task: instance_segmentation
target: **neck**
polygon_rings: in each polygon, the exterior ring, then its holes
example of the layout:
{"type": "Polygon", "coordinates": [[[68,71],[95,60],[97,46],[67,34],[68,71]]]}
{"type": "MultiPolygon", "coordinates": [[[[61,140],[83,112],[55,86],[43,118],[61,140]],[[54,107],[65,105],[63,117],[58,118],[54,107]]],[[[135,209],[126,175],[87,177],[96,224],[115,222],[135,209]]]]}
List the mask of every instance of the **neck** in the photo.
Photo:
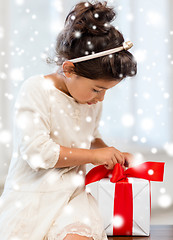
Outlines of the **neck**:
{"type": "Polygon", "coordinates": [[[55,81],[54,83],[56,88],[57,88],[62,91],[68,95],[72,97],[70,94],[66,85],[66,77],[62,74],[58,73],[58,71],[54,73],[55,81]]]}

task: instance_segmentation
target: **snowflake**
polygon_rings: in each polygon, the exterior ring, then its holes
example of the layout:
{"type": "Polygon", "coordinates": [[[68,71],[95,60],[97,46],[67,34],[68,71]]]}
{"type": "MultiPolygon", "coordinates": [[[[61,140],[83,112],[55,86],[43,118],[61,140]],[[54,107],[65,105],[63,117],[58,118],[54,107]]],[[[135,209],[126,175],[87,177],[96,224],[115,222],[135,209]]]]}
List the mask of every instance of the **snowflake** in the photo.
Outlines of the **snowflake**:
{"type": "Polygon", "coordinates": [[[6,130],[2,130],[0,133],[0,143],[6,144],[10,142],[12,138],[10,131],[6,130]]]}
{"type": "Polygon", "coordinates": [[[168,143],[164,144],[164,148],[166,152],[169,156],[173,156],[173,141],[172,143],[168,143]]]}
{"type": "Polygon", "coordinates": [[[80,127],[79,126],[75,126],[74,129],[76,131],[80,131],[80,127]]]}
{"type": "Polygon", "coordinates": [[[74,34],[76,38],[80,38],[81,36],[81,32],[79,31],[75,31],[74,34]]]}
{"type": "Polygon", "coordinates": [[[165,194],[161,195],[158,199],[158,202],[159,206],[163,208],[167,208],[171,206],[172,202],[172,200],[171,196],[167,194],[165,194]]]}
{"type": "Polygon", "coordinates": [[[89,3],[87,1],[84,5],[86,6],[84,7],[88,7],[89,5],[89,3]]]}
{"type": "Polygon", "coordinates": [[[148,172],[149,175],[153,175],[154,173],[153,169],[149,169],[148,172]]]}
{"type": "Polygon", "coordinates": [[[90,142],[94,140],[94,137],[91,135],[90,134],[87,138],[89,141],[90,142]]]}
{"type": "Polygon", "coordinates": [[[22,206],[22,202],[21,201],[17,201],[16,200],[15,205],[17,208],[21,208],[22,206]]]}
{"type": "Polygon", "coordinates": [[[76,17],[73,15],[71,16],[71,20],[75,20],[76,17]]]}
{"type": "Polygon", "coordinates": [[[137,114],[141,115],[142,113],[143,115],[143,109],[138,109],[137,112],[137,114]]]}
{"type": "Polygon", "coordinates": [[[100,122],[99,120],[99,126],[103,127],[105,123],[104,122],[102,119],[100,122]]]}
{"type": "Polygon", "coordinates": [[[110,26],[110,22],[109,24],[108,22],[104,24],[104,27],[109,28],[110,26]]]}
{"type": "Polygon", "coordinates": [[[157,153],[157,148],[152,148],[151,151],[153,154],[157,153]]]}
{"type": "Polygon", "coordinates": [[[13,189],[15,190],[19,190],[20,188],[18,184],[14,183],[13,184],[13,189]]]}
{"type": "Polygon", "coordinates": [[[95,18],[98,18],[99,16],[98,12],[97,14],[96,12],[94,15],[95,18]]]}
{"type": "Polygon", "coordinates": [[[23,141],[29,141],[30,139],[30,137],[26,135],[25,135],[23,139],[25,140],[23,141]]]}
{"type": "Polygon", "coordinates": [[[130,127],[134,125],[134,118],[132,114],[125,114],[124,116],[123,114],[122,120],[122,124],[127,127],[130,127]]]}
{"type": "Polygon", "coordinates": [[[145,143],[147,141],[145,137],[142,137],[141,140],[142,143],[145,143]]]}
{"type": "Polygon", "coordinates": [[[117,216],[116,214],[113,218],[113,225],[115,228],[119,228],[124,224],[124,220],[122,216],[117,214],[117,216]]]}
{"type": "Polygon", "coordinates": [[[145,99],[149,99],[150,98],[150,94],[147,92],[146,91],[143,95],[145,99]]]}
{"type": "Polygon", "coordinates": [[[81,169],[79,172],[80,175],[83,175],[83,171],[81,169]]]}
{"type": "Polygon", "coordinates": [[[128,13],[126,17],[128,21],[133,21],[134,17],[134,15],[130,13],[129,15],[128,13]]]}
{"type": "Polygon", "coordinates": [[[57,0],[52,2],[53,8],[55,8],[57,12],[62,13],[63,11],[63,5],[61,0],[57,0]]]}
{"type": "Polygon", "coordinates": [[[29,161],[32,167],[35,168],[41,167],[45,168],[45,164],[41,155],[39,154],[32,154],[29,159],[29,161]]]}
{"type": "Polygon", "coordinates": [[[134,142],[138,141],[138,136],[133,136],[132,139],[134,142]]]}
{"type": "Polygon", "coordinates": [[[133,161],[133,166],[136,166],[144,162],[145,162],[144,156],[140,153],[136,152],[138,153],[134,153],[133,156],[134,156],[133,161]]]}
{"type": "Polygon", "coordinates": [[[49,184],[54,184],[57,180],[57,176],[56,172],[54,172],[50,173],[47,177],[47,179],[46,179],[49,184]]]}
{"type": "Polygon", "coordinates": [[[86,148],[87,146],[88,145],[84,142],[83,141],[80,145],[80,148],[86,148]]]}
{"type": "Polygon", "coordinates": [[[134,52],[134,56],[138,63],[143,62],[145,61],[146,57],[146,50],[140,49],[134,52]]]}
{"type": "Polygon", "coordinates": [[[84,177],[79,174],[77,174],[73,177],[72,181],[74,185],[74,186],[78,187],[79,186],[83,186],[84,184],[84,177]]]}
{"type": "Polygon", "coordinates": [[[165,92],[163,96],[164,96],[164,98],[168,99],[170,96],[170,94],[166,92],[165,92]]]}
{"type": "Polygon", "coordinates": [[[27,154],[23,154],[22,157],[22,159],[27,160],[28,158],[27,154]]]}
{"type": "Polygon", "coordinates": [[[89,218],[87,217],[83,217],[83,218],[82,222],[86,224],[87,225],[91,225],[91,222],[89,218]]]}
{"type": "Polygon", "coordinates": [[[5,95],[5,98],[6,96],[9,100],[13,99],[13,95],[8,93],[3,94],[5,95]]]}
{"type": "Polygon", "coordinates": [[[159,13],[155,11],[149,11],[147,14],[147,24],[150,25],[156,26],[159,27],[163,24],[164,20],[162,15],[159,13]]]}
{"type": "Polygon", "coordinates": [[[162,194],[166,192],[166,189],[164,188],[160,188],[160,193],[162,193],[162,194]]]}
{"type": "Polygon", "coordinates": [[[13,68],[10,72],[10,77],[13,81],[17,81],[17,82],[25,80],[24,79],[23,72],[21,68],[13,68]]]}
{"type": "Polygon", "coordinates": [[[120,4],[118,7],[118,10],[122,10],[123,8],[122,4],[121,6],[120,4]]]}
{"type": "Polygon", "coordinates": [[[73,213],[74,210],[72,206],[70,206],[70,204],[66,206],[65,205],[64,210],[65,214],[69,214],[68,215],[73,213]]]}
{"type": "Polygon", "coordinates": [[[17,158],[18,157],[18,153],[17,152],[13,152],[12,156],[13,158],[17,158]]]}
{"type": "Polygon", "coordinates": [[[57,136],[59,134],[58,131],[54,131],[54,135],[57,136]]]}
{"type": "Polygon", "coordinates": [[[91,190],[89,186],[87,185],[85,189],[85,190],[87,193],[91,193],[91,190]]]}
{"type": "Polygon", "coordinates": [[[24,0],[15,0],[16,4],[19,5],[23,5],[24,4],[24,0]]]}
{"type": "Polygon", "coordinates": [[[87,122],[91,122],[92,120],[93,119],[89,116],[87,116],[86,119],[87,122]]]}
{"type": "Polygon", "coordinates": [[[52,22],[51,23],[50,29],[52,33],[56,33],[55,34],[63,29],[63,22],[60,20],[57,22],[58,21],[52,22]]]}
{"type": "Polygon", "coordinates": [[[4,80],[7,78],[7,77],[6,73],[2,72],[0,72],[0,78],[4,80]]]}
{"type": "Polygon", "coordinates": [[[38,17],[34,14],[32,16],[33,21],[34,20],[38,17]]]}
{"type": "Polygon", "coordinates": [[[142,129],[147,130],[151,130],[153,128],[154,124],[152,119],[150,118],[146,118],[142,120],[141,125],[142,129]]]}

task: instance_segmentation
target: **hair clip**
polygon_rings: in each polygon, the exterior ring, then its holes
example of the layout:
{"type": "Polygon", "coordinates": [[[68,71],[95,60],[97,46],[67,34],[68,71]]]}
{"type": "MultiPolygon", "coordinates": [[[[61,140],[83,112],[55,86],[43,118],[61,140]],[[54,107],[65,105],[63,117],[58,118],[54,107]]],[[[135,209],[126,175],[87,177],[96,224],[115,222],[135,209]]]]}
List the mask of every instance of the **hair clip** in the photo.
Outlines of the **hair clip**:
{"type": "Polygon", "coordinates": [[[81,62],[84,61],[92,59],[103,56],[108,55],[113,53],[123,51],[121,50],[126,50],[130,49],[133,45],[134,44],[130,41],[126,41],[128,42],[123,42],[123,45],[119,47],[115,48],[100,52],[96,53],[81,57],[68,60],[69,61],[73,63],[81,62]]]}

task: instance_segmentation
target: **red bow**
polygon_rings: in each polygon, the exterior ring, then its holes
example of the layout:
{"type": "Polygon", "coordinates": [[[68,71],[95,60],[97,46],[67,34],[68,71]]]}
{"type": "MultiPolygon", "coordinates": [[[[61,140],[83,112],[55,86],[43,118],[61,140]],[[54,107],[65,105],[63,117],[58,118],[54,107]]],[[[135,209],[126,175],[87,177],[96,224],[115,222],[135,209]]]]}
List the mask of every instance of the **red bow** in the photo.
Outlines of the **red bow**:
{"type": "Polygon", "coordinates": [[[132,177],[145,179],[151,181],[163,181],[164,169],[164,162],[145,162],[130,168],[124,171],[122,167],[119,163],[115,164],[113,170],[110,170],[106,169],[104,165],[100,165],[95,167],[88,172],[85,179],[85,185],[98,181],[104,178],[108,178],[110,174],[111,176],[110,181],[113,183],[121,181],[126,182],[127,180],[128,182],[127,177],[132,177]]]}

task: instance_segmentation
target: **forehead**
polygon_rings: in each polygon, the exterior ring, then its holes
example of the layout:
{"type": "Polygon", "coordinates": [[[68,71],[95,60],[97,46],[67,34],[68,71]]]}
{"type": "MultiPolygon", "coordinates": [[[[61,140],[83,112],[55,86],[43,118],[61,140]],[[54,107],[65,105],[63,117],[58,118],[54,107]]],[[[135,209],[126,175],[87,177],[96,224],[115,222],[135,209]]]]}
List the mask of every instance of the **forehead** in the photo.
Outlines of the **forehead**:
{"type": "Polygon", "coordinates": [[[112,79],[110,80],[106,79],[108,80],[102,79],[98,79],[96,80],[91,80],[92,82],[91,81],[92,86],[104,89],[108,89],[111,88],[116,85],[121,81],[117,80],[112,80],[112,79]]]}

